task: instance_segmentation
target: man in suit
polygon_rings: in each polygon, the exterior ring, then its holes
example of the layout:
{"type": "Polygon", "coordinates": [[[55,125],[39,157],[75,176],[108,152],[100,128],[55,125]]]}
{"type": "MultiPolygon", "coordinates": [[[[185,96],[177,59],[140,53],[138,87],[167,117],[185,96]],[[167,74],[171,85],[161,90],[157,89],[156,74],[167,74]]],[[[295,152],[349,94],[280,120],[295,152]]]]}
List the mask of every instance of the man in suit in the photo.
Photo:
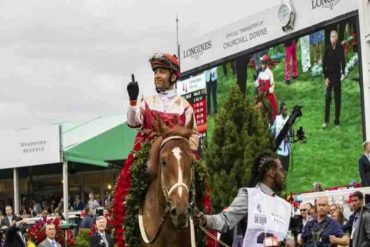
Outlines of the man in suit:
{"type": "Polygon", "coordinates": [[[4,227],[5,226],[9,228],[16,219],[16,217],[13,213],[12,207],[8,205],[8,207],[7,205],[5,209],[6,213],[6,217],[5,215],[4,217],[1,221],[1,223],[0,227],[4,227]]]}
{"type": "Polygon", "coordinates": [[[60,243],[57,242],[55,238],[56,234],[56,229],[54,224],[47,224],[46,227],[45,231],[47,238],[38,245],[38,247],[61,247],[60,243]]]}
{"type": "Polygon", "coordinates": [[[83,210],[85,206],[83,202],[80,200],[80,196],[79,195],[75,195],[75,200],[73,204],[73,209],[76,211],[81,211],[83,210]]]}
{"type": "Polygon", "coordinates": [[[92,247],[113,247],[114,245],[114,239],[110,235],[105,232],[107,225],[107,219],[103,216],[99,216],[96,220],[96,224],[97,230],[90,238],[89,246],[92,247]]]}
{"type": "Polygon", "coordinates": [[[370,141],[365,141],[363,144],[363,146],[364,154],[360,157],[359,162],[359,169],[361,180],[362,186],[366,187],[369,186],[370,186],[370,141]]]}
{"type": "Polygon", "coordinates": [[[87,228],[91,229],[93,227],[94,221],[94,210],[92,208],[86,207],[85,210],[86,214],[84,218],[82,220],[80,224],[80,228],[87,228]]]}
{"type": "Polygon", "coordinates": [[[370,247],[370,209],[363,205],[364,201],[363,202],[364,196],[360,191],[355,191],[351,196],[351,205],[354,210],[355,215],[352,227],[351,236],[351,246],[356,247],[370,247]]]}
{"type": "Polygon", "coordinates": [[[8,229],[6,233],[5,244],[4,246],[7,247],[26,247],[26,240],[22,232],[22,227],[27,223],[27,219],[16,218],[15,220],[8,229]]]}
{"type": "MultiPolygon", "coordinates": [[[[369,141],[365,141],[362,146],[363,146],[364,153],[360,158],[358,162],[359,166],[359,171],[361,179],[361,183],[363,187],[367,187],[370,186],[370,141],[368,140],[369,141]]],[[[369,195],[366,195],[365,199],[365,203],[370,203],[370,200],[369,195]]]]}

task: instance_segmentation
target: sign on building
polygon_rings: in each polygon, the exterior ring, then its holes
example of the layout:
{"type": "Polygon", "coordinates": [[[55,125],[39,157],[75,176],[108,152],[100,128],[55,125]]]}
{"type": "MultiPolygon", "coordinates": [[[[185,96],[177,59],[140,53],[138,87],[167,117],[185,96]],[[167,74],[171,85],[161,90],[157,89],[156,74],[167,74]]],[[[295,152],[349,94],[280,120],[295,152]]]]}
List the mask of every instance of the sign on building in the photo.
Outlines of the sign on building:
{"type": "Polygon", "coordinates": [[[61,133],[60,126],[47,126],[43,127],[40,127],[28,129],[24,129],[15,131],[0,131],[0,169],[22,167],[56,163],[61,162],[61,133]]]}

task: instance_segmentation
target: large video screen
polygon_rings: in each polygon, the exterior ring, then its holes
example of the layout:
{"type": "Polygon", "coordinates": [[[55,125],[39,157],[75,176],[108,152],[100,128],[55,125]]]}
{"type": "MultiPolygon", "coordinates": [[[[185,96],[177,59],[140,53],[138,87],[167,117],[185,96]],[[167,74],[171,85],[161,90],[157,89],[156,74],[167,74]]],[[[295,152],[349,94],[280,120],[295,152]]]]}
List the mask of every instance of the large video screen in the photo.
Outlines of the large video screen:
{"type": "Polygon", "coordinates": [[[184,81],[192,80],[192,83],[178,84],[179,89],[193,105],[197,118],[198,125],[202,126],[201,135],[211,141],[215,126],[215,119],[232,87],[237,84],[248,100],[255,102],[257,108],[269,115],[269,126],[267,130],[275,137],[286,117],[284,111],[289,116],[295,106],[299,105],[303,114],[294,124],[290,134],[278,148],[277,153],[283,162],[287,171],[287,184],[286,191],[298,192],[311,191],[314,183],[320,182],[324,188],[349,185],[355,182],[360,182],[358,160],[362,153],[363,129],[362,123],[361,88],[355,18],[350,18],[304,35],[256,52],[252,54],[244,55],[213,68],[196,74],[184,81]],[[337,45],[335,50],[331,44],[331,39],[337,38],[337,45]],[[340,70],[335,70],[339,62],[340,70]]]}

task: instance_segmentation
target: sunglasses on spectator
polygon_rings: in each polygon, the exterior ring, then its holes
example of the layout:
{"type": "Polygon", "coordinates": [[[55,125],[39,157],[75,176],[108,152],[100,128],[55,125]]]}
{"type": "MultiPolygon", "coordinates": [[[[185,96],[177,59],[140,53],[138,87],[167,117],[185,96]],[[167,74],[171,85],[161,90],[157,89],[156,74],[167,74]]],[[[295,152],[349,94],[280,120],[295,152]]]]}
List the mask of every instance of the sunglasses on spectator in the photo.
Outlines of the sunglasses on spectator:
{"type": "Polygon", "coordinates": [[[300,209],[301,212],[307,211],[307,209],[300,209]]]}

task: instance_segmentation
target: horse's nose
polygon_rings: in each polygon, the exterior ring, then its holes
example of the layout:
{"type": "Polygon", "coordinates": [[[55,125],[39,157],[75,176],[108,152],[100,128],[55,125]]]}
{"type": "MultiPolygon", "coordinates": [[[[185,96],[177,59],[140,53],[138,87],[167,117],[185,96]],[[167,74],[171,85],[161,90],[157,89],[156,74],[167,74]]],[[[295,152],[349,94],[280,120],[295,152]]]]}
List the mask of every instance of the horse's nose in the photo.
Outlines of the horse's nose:
{"type": "Polygon", "coordinates": [[[183,216],[187,216],[189,212],[189,207],[184,207],[178,208],[173,206],[172,208],[171,206],[170,214],[172,217],[183,216]]]}
{"type": "Polygon", "coordinates": [[[170,211],[171,216],[174,217],[178,214],[177,213],[176,207],[172,207],[170,211]]]}
{"type": "Polygon", "coordinates": [[[189,211],[187,207],[172,207],[170,211],[170,215],[173,223],[175,227],[180,228],[186,227],[187,223],[188,215],[189,215],[189,211]]]}

